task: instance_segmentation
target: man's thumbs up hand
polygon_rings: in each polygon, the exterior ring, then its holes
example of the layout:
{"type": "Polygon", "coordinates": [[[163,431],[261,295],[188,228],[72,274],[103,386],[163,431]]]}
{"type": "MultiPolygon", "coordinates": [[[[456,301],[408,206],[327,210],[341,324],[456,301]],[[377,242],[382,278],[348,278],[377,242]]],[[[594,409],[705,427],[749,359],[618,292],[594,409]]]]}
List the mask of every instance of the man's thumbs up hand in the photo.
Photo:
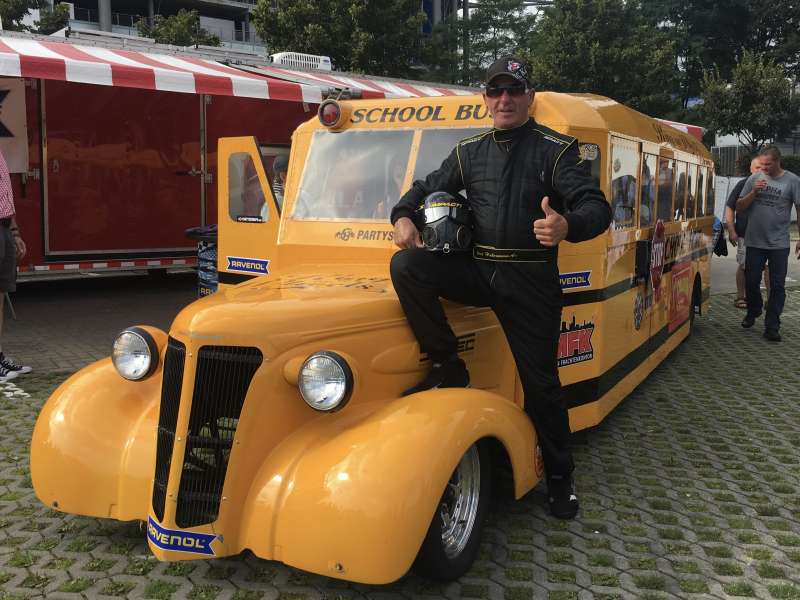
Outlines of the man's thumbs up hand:
{"type": "Polygon", "coordinates": [[[565,218],[550,207],[549,201],[549,197],[545,196],[542,201],[541,207],[546,218],[535,220],[533,224],[533,230],[537,239],[543,246],[554,247],[561,241],[566,238],[568,231],[568,224],[565,218]]]}

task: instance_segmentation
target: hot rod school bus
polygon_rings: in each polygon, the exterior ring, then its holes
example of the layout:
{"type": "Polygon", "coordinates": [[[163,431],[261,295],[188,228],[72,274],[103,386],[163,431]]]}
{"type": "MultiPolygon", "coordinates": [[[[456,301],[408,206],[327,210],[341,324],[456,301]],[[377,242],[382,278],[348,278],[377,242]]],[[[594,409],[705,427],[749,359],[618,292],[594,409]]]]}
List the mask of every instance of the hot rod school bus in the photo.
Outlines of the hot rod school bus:
{"type": "MultiPolygon", "coordinates": [[[[184,308],[167,332],[146,326],[127,328],[115,340],[113,355],[78,372],[57,389],[40,412],[32,440],[31,473],[36,494],[47,506],[70,513],[145,522],[151,552],[165,560],[230,556],[249,548],[258,556],[329,576],[369,583],[391,582],[414,566],[428,576],[448,580],[463,574],[474,560],[491,487],[493,459],[504,461],[512,473],[515,497],[526,495],[544,475],[534,430],[522,408],[523,394],[504,335],[491,309],[448,304],[446,308],[472,376],[472,388],[431,390],[401,398],[400,392],[418,380],[429,366],[410,330],[390,282],[388,264],[394,249],[388,212],[411,183],[437,167],[457,141],[491,126],[480,96],[323,102],[318,117],[296,129],[282,206],[276,202],[254,138],[219,140],[219,291],[184,308]]],[[[573,430],[595,426],[691,332],[694,315],[708,306],[713,164],[696,139],[603,97],[538,92],[531,112],[538,122],[578,139],[581,155],[611,203],[614,220],[609,232],[588,242],[560,245],[559,265],[565,297],[558,360],[573,430]]]]}

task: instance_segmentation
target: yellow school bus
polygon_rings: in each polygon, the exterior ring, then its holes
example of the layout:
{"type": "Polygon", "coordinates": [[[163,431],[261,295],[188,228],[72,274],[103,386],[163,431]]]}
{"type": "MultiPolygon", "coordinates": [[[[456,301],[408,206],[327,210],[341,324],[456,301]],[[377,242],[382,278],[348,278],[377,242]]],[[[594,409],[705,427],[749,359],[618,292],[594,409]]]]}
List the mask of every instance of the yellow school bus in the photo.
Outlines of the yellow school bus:
{"type": "MultiPolygon", "coordinates": [[[[409,328],[391,284],[388,267],[394,248],[388,212],[411,183],[437,167],[457,141],[492,126],[480,95],[397,100],[325,101],[316,118],[296,129],[282,205],[276,201],[254,138],[228,138],[219,142],[219,291],[184,308],[167,332],[143,325],[124,330],[115,341],[113,355],[76,373],[55,391],[38,416],[31,447],[31,474],[37,497],[46,505],[68,513],[146,522],[148,544],[159,560],[230,556],[249,549],[260,557],[333,577],[368,583],[393,582],[414,566],[424,575],[445,580],[461,576],[475,559],[495,468],[510,468],[516,498],[527,494],[544,475],[534,429],[522,408],[523,393],[504,334],[491,310],[447,303],[448,319],[459,338],[459,351],[471,371],[472,388],[431,390],[401,398],[400,394],[430,368],[409,328]]],[[[597,424],[691,331],[694,316],[708,305],[713,166],[707,151],[696,139],[603,97],[538,92],[531,113],[540,123],[578,139],[581,155],[611,203],[614,220],[609,232],[585,243],[560,245],[559,265],[565,298],[558,358],[573,431],[597,424]]]]}

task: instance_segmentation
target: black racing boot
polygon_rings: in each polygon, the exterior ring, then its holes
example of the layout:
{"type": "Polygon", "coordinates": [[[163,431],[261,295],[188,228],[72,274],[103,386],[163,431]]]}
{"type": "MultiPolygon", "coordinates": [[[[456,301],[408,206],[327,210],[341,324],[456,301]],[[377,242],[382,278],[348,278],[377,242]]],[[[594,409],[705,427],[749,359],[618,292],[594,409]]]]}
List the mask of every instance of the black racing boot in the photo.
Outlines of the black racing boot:
{"type": "Polygon", "coordinates": [[[431,389],[440,388],[469,387],[469,373],[463,360],[456,357],[455,358],[440,362],[434,362],[431,369],[425,378],[416,385],[405,390],[401,395],[404,396],[431,389]]]}
{"type": "Polygon", "coordinates": [[[578,499],[575,493],[571,475],[555,475],[547,477],[548,495],[548,501],[551,514],[560,519],[573,519],[577,514],[579,507],[578,499]]]}

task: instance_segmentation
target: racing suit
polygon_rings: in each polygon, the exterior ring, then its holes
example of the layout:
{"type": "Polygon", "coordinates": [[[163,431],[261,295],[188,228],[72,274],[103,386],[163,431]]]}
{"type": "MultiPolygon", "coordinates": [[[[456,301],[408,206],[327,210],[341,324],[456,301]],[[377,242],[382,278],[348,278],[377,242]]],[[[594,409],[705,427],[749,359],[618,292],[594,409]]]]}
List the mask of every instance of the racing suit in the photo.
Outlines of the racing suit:
{"type": "Polygon", "coordinates": [[[422,349],[435,363],[455,356],[458,342],[446,319],[439,297],[468,305],[492,307],[503,328],[516,363],[525,395],[525,409],[535,426],[548,476],[569,474],[574,470],[567,410],[563,402],[557,367],[557,355],[563,302],[557,263],[557,247],[543,247],[534,236],[533,222],[545,216],[540,204],[547,195],[552,208],[565,216],[569,227],[566,240],[576,242],[593,238],[606,230],[611,220],[611,209],[579,156],[577,140],[540,125],[532,119],[512,130],[493,130],[460,141],[438,169],[415,183],[392,210],[391,223],[408,216],[421,228],[418,208],[427,194],[441,190],[454,194],[464,189],[474,217],[473,252],[453,252],[446,254],[419,249],[400,250],[391,258],[392,281],[410,325],[422,349]]]}

